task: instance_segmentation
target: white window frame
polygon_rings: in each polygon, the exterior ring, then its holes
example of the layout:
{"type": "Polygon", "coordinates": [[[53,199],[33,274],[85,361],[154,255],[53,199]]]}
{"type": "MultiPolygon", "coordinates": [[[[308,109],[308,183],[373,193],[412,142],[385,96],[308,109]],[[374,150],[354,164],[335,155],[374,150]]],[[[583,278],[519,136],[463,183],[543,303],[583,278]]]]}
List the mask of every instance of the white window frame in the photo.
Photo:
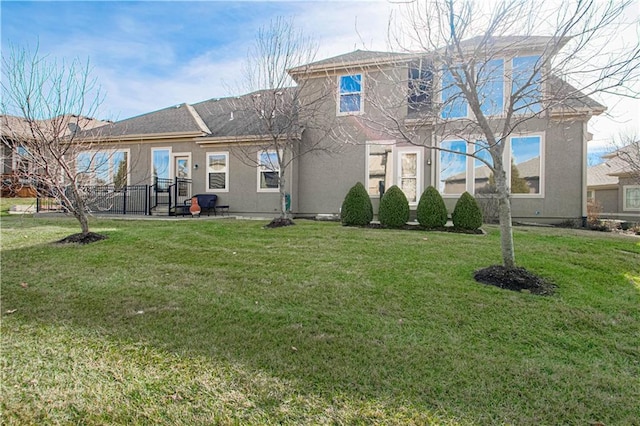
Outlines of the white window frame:
{"type": "MultiPolygon", "coordinates": [[[[473,194],[473,188],[474,184],[469,182],[474,180],[469,178],[474,176],[473,165],[473,161],[474,159],[467,155],[462,154],[465,158],[465,190],[471,194],[473,194]]],[[[440,191],[440,184],[441,153],[446,152],[437,149],[435,173],[436,175],[436,185],[434,185],[438,190],[443,198],[459,198],[463,192],[451,194],[446,194],[440,191]]],[[[466,143],[466,154],[468,154],[473,144],[471,144],[463,138],[458,138],[453,137],[449,138],[443,139],[438,142],[438,147],[441,147],[442,143],[461,141],[466,143]]]]}
{"type": "MultiPolygon", "coordinates": [[[[276,150],[268,149],[270,150],[262,150],[258,151],[257,156],[257,165],[256,169],[257,173],[257,192],[264,193],[272,193],[280,191],[280,181],[277,188],[261,188],[261,173],[267,171],[277,171],[279,176],[281,176],[280,164],[277,164],[278,168],[277,170],[264,170],[261,161],[261,154],[265,153],[270,154],[276,154],[276,150]]],[[[280,153],[280,157],[283,155],[280,153]]]]}
{"type": "Polygon", "coordinates": [[[109,165],[109,182],[105,185],[114,185],[114,179],[116,172],[113,168],[112,160],[115,154],[120,153],[126,153],[127,169],[125,186],[131,185],[130,181],[131,177],[131,156],[129,148],[123,148],[121,149],[97,150],[88,150],[80,151],[75,154],[75,169],[77,175],[84,174],[78,170],[78,157],[83,154],[88,154],[91,162],[90,173],[92,174],[89,185],[92,186],[104,186],[97,183],[97,170],[94,162],[97,154],[106,154],[109,165]]]}
{"type": "MultiPolygon", "coordinates": [[[[229,151],[220,151],[218,152],[206,152],[206,163],[204,168],[205,176],[205,180],[206,192],[229,192],[229,151]],[[224,189],[214,189],[209,187],[209,157],[212,155],[221,156],[225,156],[225,167],[224,171],[225,175],[225,185],[224,189]]],[[[216,173],[221,173],[220,171],[216,173]]]]}
{"type": "Polygon", "coordinates": [[[517,193],[510,193],[511,198],[544,198],[545,190],[545,136],[544,132],[535,132],[533,133],[516,133],[509,135],[508,143],[505,148],[505,152],[508,153],[504,163],[507,167],[507,178],[510,186],[511,182],[511,177],[512,141],[513,138],[528,137],[540,137],[540,163],[539,192],[538,194],[531,193],[527,194],[517,193]]]}
{"type": "MultiPolygon", "coordinates": [[[[510,186],[511,180],[512,138],[527,137],[540,137],[540,170],[539,193],[521,194],[510,193],[510,197],[520,199],[544,198],[545,194],[545,132],[534,132],[532,133],[515,133],[508,136],[503,154],[503,163],[506,169],[506,178],[510,186]]],[[[465,190],[475,196],[484,196],[484,194],[476,194],[475,187],[475,158],[466,154],[466,175],[465,190]]],[[[470,140],[479,140],[483,137],[452,138],[443,139],[438,142],[438,146],[444,143],[454,141],[462,141],[466,142],[467,154],[474,152],[475,146],[470,140]]],[[[436,157],[435,181],[439,190],[441,160],[440,153],[443,152],[438,150],[436,157]]],[[[442,198],[457,198],[462,194],[446,194],[442,193],[442,198]]]]}
{"type": "Polygon", "coordinates": [[[173,169],[173,155],[171,147],[155,147],[151,148],[150,171],[149,175],[150,177],[150,181],[153,186],[154,182],[154,151],[168,151],[169,155],[168,161],[169,161],[168,167],[169,173],[169,179],[171,179],[174,174],[173,169]]]}
{"type": "Polygon", "coordinates": [[[636,189],[640,190],[640,185],[625,185],[624,184],[622,193],[623,199],[623,211],[631,211],[633,212],[640,211],[640,208],[636,208],[630,207],[627,204],[627,191],[631,189],[636,189]]]}
{"type": "Polygon", "coordinates": [[[355,73],[341,74],[337,76],[337,97],[336,112],[337,116],[360,115],[364,113],[365,84],[365,74],[362,72],[355,73]],[[361,79],[360,84],[360,92],[353,92],[341,93],[341,81],[342,77],[356,76],[360,75],[361,79]],[[358,111],[348,111],[342,112],[340,109],[342,95],[353,95],[358,93],[360,96],[360,103],[358,111]]]}
{"type": "Polygon", "coordinates": [[[402,172],[401,163],[403,154],[416,154],[416,201],[409,201],[410,207],[415,207],[419,202],[420,197],[422,193],[423,179],[423,169],[424,165],[423,156],[423,149],[415,147],[397,147],[395,154],[396,159],[395,164],[396,165],[395,170],[396,174],[395,179],[395,185],[402,189],[401,185],[402,181],[402,172]]]}

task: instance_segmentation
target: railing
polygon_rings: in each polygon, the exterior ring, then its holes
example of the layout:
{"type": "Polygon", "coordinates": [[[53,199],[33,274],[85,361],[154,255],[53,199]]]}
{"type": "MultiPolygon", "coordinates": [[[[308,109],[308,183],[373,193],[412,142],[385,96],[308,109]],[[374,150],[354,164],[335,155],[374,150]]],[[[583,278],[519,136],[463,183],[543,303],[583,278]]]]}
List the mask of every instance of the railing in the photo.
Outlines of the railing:
{"type": "MultiPolygon", "coordinates": [[[[188,179],[160,179],[156,178],[153,185],[132,185],[121,187],[117,187],[113,185],[95,186],[83,186],[79,189],[90,213],[113,214],[126,214],[149,215],[159,206],[166,206],[168,214],[179,214],[179,206],[184,206],[184,201],[191,198],[192,181],[188,179]]],[[[36,205],[37,212],[68,212],[68,209],[61,200],[74,198],[67,187],[65,196],[56,197],[54,194],[48,197],[38,197],[36,205]]]]}
{"type": "Polygon", "coordinates": [[[169,188],[169,209],[170,213],[177,215],[179,206],[184,206],[184,201],[190,199],[192,195],[192,179],[175,178],[174,182],[169,188]]]}
{"type": "MultiPolygon", "coordinates": [[[[105,185],[103,186],[83,186],[78,188],[87,206],[89,212],[93,213],[110,214],[130,214],[147,215],[149,210],[148,185],[133,185],[121,187],[117,187],[113,185],[105,185]]],[[[65,197],[38,197],[36,206],[38,212],[69,212],[62,199],[74,199],[68,187],[65,192],[65,197]]]]}

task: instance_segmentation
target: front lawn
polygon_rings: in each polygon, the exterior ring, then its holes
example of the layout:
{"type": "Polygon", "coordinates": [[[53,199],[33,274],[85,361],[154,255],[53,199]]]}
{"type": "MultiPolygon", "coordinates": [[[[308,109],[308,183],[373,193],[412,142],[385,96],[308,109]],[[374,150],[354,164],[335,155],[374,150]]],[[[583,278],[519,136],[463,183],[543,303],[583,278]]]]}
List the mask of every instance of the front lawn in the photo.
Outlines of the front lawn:
{"type": "Polygon", "coordinates": [[[518,264],[558,284],[555,295],[548,297],[512,292],[474,282],[473,271],[500,261],[499,236],[496,227],[484,235],[346,228],[338,224],[300,221],[294,227],[263,229],[265,222],[222,220],[147,221],[93,220],[91,230],[108,235],[109,239],[84,246],[51,243],[79,230],[74,220],[2,217],[2,424],[459,424],[638,424],[640,409],[640,239],[582,231],[541,228],[515,228],[518,264]]]}

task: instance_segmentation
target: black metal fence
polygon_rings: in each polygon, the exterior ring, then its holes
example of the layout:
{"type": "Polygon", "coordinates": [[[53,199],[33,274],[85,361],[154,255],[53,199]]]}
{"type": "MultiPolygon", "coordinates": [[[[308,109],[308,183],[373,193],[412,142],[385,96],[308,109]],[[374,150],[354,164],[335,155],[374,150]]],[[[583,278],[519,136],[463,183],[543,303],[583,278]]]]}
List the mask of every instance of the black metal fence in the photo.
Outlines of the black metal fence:
{"type": "MultiPolygon", "coordinates": [[[[160,206],[164,207],[166,214],[177,214],[179,209],[175,206],[183,206],[185,200],[191,198],[191,179],[156,179],[153,185],[130,185],[122,187],[117,187],[113,185],[95,186],[84,186],[79,188],[81,196],[91,213],[127,215],[125,214],[140,215],[149,215],[160,206]]],[[[67,188],[64,196],[56,197],[54,193],[47,197],[38,197],[36,206],[38,212],[66,212],[70,211],[63,200],[74,200],[69,188],[67,188]]]]}

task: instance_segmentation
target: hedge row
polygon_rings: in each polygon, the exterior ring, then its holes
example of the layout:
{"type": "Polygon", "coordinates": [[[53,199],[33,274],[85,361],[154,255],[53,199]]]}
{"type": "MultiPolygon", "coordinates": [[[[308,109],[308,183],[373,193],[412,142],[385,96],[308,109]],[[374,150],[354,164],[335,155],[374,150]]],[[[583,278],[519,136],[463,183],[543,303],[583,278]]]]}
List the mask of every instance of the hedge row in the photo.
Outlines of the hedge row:
{"type": "MultiPolygon", "coordinates": [[[[364,185],[358,181],[347,194],[343,202],[341,212],[341,222],[347,226],[366,226],[373,220],[373,210],[370,198],[364,185]]],[[[402,190],[394,185],[385,192],[380,201],[378,216],[381,225],[390,228],[402,228],[409,219],[410,212],[408,200],[402,190]]],[[[435,187],[429,186],[421,195],[417,208],[417,220],[424,228],[437,228],[444,227],[448,219],[448,215],[444,200],[435,187]]],[[[480,228],[483,219],[481,210],[473,196],[466,191],[458,200],[451,216],[454,227],[469,230],[474,230],[480,228]]]]}

